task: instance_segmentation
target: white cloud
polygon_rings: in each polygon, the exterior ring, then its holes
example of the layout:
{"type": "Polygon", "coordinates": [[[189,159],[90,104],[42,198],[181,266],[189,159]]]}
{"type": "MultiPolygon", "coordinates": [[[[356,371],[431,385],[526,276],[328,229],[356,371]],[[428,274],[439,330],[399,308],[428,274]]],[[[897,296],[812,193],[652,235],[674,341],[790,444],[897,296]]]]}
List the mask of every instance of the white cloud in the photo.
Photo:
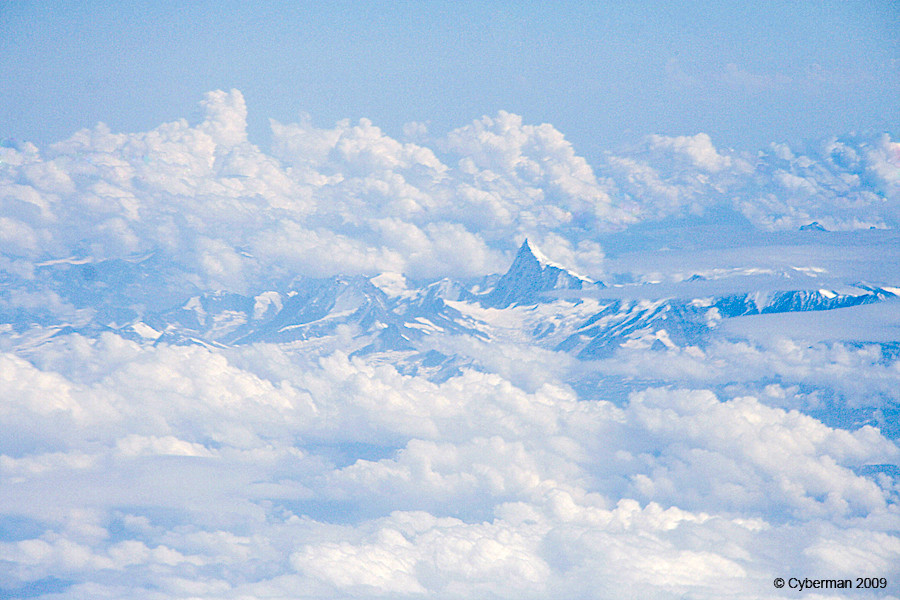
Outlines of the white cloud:
{"type": "Polygon", "coordinates": [[[818,567],[834,573],[836,577],[883,577],[881,573],[892,571],[900,557],[900,538],[879,532],[868,532],[855,529],[845,530],[836,530],[828,526],[804,553],[816,561],[818,567]]]}
{"type": "MultiPolygon", "coordinates": [[[[900,142],[893,142],[888,134],[883,134],[877,141],[869,147],[865,153],[867,163],[864,168],[875,175],[883,185],[888,197],[896,200],[900,192],[900,146],[900,142]]],[[[856,154],[850,147],[849,152],[856,154]]],[[[851,168],[856,165],[850,164],[851,168]]]]}
{"type": "Polygon", "coordinates": [[[591,168],[584,159],[576,155],[571,145],[560,132],[547,123],[538,126],[524,125],[520,116],[501,111],[495,118],[485,117],[468,126],[457,129],[448,134],[445,142],[447,149],[462,157],[460,163],[460,169],[479,184],[498,188],[523,211],[526,225],[534,223],[527,218],[533,211],[539,222],[557,225],[568,223],[577,227],[588,227],[595,225],[602,227],[616,226],[633,220],[629,214],[614,206],[606,191],[598,182],[591,168]],[[559,212],[548,211],[542,206],[548,203],[559,207],[559,212]]]}
{"type": "MultiPolygon", "coordinates": [[[[519,117],[503,113],[500,118],[511,121],[504,135],[533,140],[512,152],[527,152],[530,175],[515,169],[495,175],[475,175],[445,165],[429,147],[395,141],[366,119],[355,125],[343,120],[332,129],[315,129],[308,119],[285,125],[273,122],[273,157],[246,142],[246,106],[240,92],[211,92],[202,103],[203,117],[195,127],[181,119],[145,133],[115,134],[101,124],[52,146],[47,156],[7,149],[16,158],[7,161],[13,175],[0,183],[9,202],[0,229],[0,238],[11,255],[49,258],[88,253],[101,260],[160,249],[203,287],[242,290],[257,286],[273,273],[311,274],[405,272],[418,278],[452,274],[471,276],[502,267],[502,256],[513,249],[514,237],[498,231],[512,224],[537,232],[578,225],[585,228],[613,214],[588,165],[551,126],[523,126],[519,117]],[[410,249],[406,229],[417,232],[418,244],[410,249]]],[[[449,135],[458,147],[466,128],[449,135]]]]}
{"type": "Polygon", "coordinates": [[[847,230],[890,227],[897,222],[897,185],[890,173],[896,171],[894,145],[886,135],[880,138],[849,137],[842,140],[833,139],[804,151],[773,143],[770,151],[753,156],[715,148],[709,136],[703,133],[692,136],[650,136],[639,150],[623,155],[607,155],[599,173],[608,179],[613,197],[624,196],[634,202],[643,218],[658,219],[674,215],[701,214],[715,207],[724,208],[731,206],[757,227],[769,230],[795,229],[816,220],[830,230],[847,230]]]}
{"type": "Polygon", "coordinates": [[[893,462],[900,456],[897,447],[869,426],[852,432],[830,429],[811,417],[764,406],[755,398],[738,398],[721,403],[709,392],[669,392],[659,390],[643,392],[631,398],[627,412],[643,431],[642,440],[663,436],[662,447],[641,449],[639,456],[654,456],[647,466],[648,472],[632,477],[635,490],[649,498],[687,506],[718,506],[726,509],[766,513],[771,510],[786,509],[799,518],[809,518],[829,514],[850,516],[887,511],[887,505],[883,490],[870,480],[857,476],[850,467],[868,463],[893,462]]]}
{"type": "MultiPolygon", "coordinates": [[[[842,396],[849,408],[887,406],[899,400],[900,371],[896,360],[885,360],[881,347],[872,343],[857,346],[836,342],[807,344],[787,338],[778,330],[770,332],[758,320],[756,328],[763,339],[754,342],[717,340],[702,349],[692,347],[667,352],[621,351],[620,355],[603,363],[608,372],[653,380],[710,385],[745,385],[760,382],[792,386],[795,391],[783,401],[791,408],[816,408],[815,390],[831,390],[842,396]],[[812,395],[800,393],[798,385],[812,391],[812,395]]],[[[852,324],[851,314],[846,319],[852,324]]]]}
{"type": "Polygon", "coordinates": [[[751,159],[716,147],[708,135],[650,137],[639,151],[606,158],[596,172],[550,124],[528,125],[518,115],[502,112],[456,129],[435,143],[444,159],[427,146],[391,139],[370,121],[340,122],[332,128],[315,128],[308,117],[292,124],[274,123],[271,155],[248,143],[246,136],[247,108],[239,91],[213,91],[201,102],[203,115],[196,127],[179,120],[144,133],[116,134],[101,124],[52,146],[42,155],[34,147],[4,148],[4,174],[0,175],[0,240],[7,255],[34,260],[89,254],[101,260],[159,249],[202,287],[240,289],[261,288],[271,275],[399,272],[418,277],[449,275],[473,276],[500,269],[520,236],[547,239],[584,270],[602,272],[603,255],[594,233],[668,215],[699,214],[717,205],[734,207],[758,226],[769,229],[796,228],[815,219],[830,229],[887,227],[896,221],[895,144],[888,138],[835,140],[809,156],[796,152],[751,159]]]}
{"type": "Polygon", "coordinates": [[[693,136],[683,136],[669,137],[654,135],[650,137],[651,147],[655,149],[668,149],[685,154],[698,167],[711,172],[716,172],[732,166],[733,162],[731,158],[718,153],[709,136],[703,132],[693,136]]]}
{"type": "Polygon", "coordinates": [[[234,146],[246,141],[246,126],[247,108],[242,94],[237,90],[232,89],[229,93],[219,90],[209,93],[201,104],[205,111],[205,117],[203,123],[197,128],[210,136],[217,145],[227,147],[234,146]]]}
{"type": "MultiPolygon", "coordinates": [[[[854,552],[891,575],[896,515],[890,490],[852,470],[862,465],[897,462],[898,448],[871,428],[838,431],[806,415],[768,406],[753,397],[721,400],[709,391],[654,389],[635,394],[621,408],[600,400],[580,400],[567,388],[545,382],[528,393],[498,375],[468,371],[439,385],[337,353],[313,362],[276,346],[251,347],[223,354],[198,347],[143,347],[108,334],[96,340],[69,335],[58,339],[39,353],[40,367],[10,355],[2,356],[4,432],[0,468],[6,489],[1,509],[44,521],[37,535],[0,543],[7,575],[21,582],[62,575],[113,596],[116,584],[158,590],[161,597],[179,597],[202,566],[207,594],[311,593],[315,596],[425,594],[436,597],[568,597],[579,589],[597,589],[597,597],[613,597],[626,585],[651,598],[687,593],[716,598],[723,580],[738,589],[760,589],[788,563],[794,571],[837,565],[853,570],[834,548],[879,535],[881,550],[873,554],[861,541],[854,552]],[[370,458],[353,444],[380,446],[387,456],[370,458]],[[337,464],[327,447],[350,452],[337,464]],[[807,527],[805,535],[789,534],[796,527],[807,527]],[[350,517],[346,526],[325,523],[350,517]]],[[[549,367],[545,379],[564,374],[563,364],[549,367]]]]}
{"type": "Polygon", "coordinates": [[[33,255],[38,248],[38,237],[34,230],[26,224],[10,218],[2,217],[0,220],[0,243],[3,247],[4,253],[14,256],[28,256],[33,255]]]}
{"type": "Polygon", "coordinates": [[[896,145],[886,135],[874,140],[859,137],[829,140],[803,154],[773,144],[773,155],[764,155],[757,168],[761,182],[771,181],[768,189],[763,185],[747,186],[734,204],[743,214],[762,227],[770,229],[795,229],[816,220],[830,230],[846,230],[891,227],[897,224],[898,189],[890,165],[898,162],[891,148],[896,145]]]}
{"type": "Polygon", "coordinates": [[[380,595],[429,593],[444,596],[469,595],[473,593],[508,596],[512,593],[533,597],[536,591],[540,591],[549,573],[548,566],[536,553],[540,538],[535,533],[517,530],[502,522],[471,524],[448,518],[438,519],[426,513],[395,513],[377,524],[377,529],[359,544],[325,543],[306,547],[291,556],[292,565],[300,571],[326,581],[338,589],[380,595]]]}

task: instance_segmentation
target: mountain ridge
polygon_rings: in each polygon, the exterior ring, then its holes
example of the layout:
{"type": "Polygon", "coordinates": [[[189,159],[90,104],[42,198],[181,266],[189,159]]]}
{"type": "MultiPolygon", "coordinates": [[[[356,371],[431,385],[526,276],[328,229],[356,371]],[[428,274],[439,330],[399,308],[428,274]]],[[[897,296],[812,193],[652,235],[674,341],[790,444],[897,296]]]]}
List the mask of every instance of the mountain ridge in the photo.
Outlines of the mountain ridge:
{"type": "MultiPolygon", "coordinates": [[[[855,283],[836,290],[823,289],[766,290],[750,289],[700,296],[689,278],[676,294],[658,298],[615,298],[616,290],[582,276],[549,259],[526,238],[505,274],[467,283],[447,278],[408,287],[400,294],[388,294],[368,277],[358,275],[319,278],[297,277],[285,288],[246,294],[224,291],[202,292],[197,290],[170,309],[155,310],[128,291],[133,281],[145,281],[162,276],[145,261],[95,265],[87,277],[71,278],[85,268],[82,264],[46,266],[61,277],[54,288],[59,297],[71,303],[78,320],[49,320],[39,305],[31,315],[23,308],[0,313],[1,317],[22,333],[30,327],[44,328],[53,336],[77,333],[93,338],[109,331],[144,344],[196,344],[219,348],[259,343],[295,345],[298,349],[329,340],[343,345],[351,356],[395,356],[394,364],[406,372],[431,372],[443,377],[471,361],[443,348],[453,338],[484,342],[514,340],[588,360],[606,357],[624,347],[656,350],[705,344],[720,320],[763,314],[833,310],[895,299],[900,289],[855,283]],[[102,296],[101,305],[90,305],[102,296]]],[[[38,343],[47,336],[33,335],[28,343],[38,343]]],[[[635,292],[653,284],[634,284],[635,292]]],[[[166,293],[173,294],[173,284],[169,281],[166,293]]]]}

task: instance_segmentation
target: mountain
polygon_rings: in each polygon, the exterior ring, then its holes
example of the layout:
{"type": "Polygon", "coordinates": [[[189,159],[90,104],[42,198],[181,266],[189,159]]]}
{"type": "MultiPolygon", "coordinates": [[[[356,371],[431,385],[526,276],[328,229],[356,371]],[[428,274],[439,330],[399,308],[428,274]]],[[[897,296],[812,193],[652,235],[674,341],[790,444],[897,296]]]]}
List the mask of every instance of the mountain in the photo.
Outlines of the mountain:
{"type": "Polygon", "coordinates": [[[675,297],[658,300],[613,300],[589,318],[567,338],[557,345],[554,349],[574,353],[581,359],[595,359],[610,355],[618,347],[627,345],[655,349],[701,345],[710,337],[711,331],[720,319],[780,313],[826,311],[876,303],[897,297],[896,291],[860,284],[841,293],[830,290],[800,290],[727,294],[710,298],[675,297]]]}
{"type": "Polygon", "coordinates": [[[858,283],[854,288],[843,293],[825,289],[813,290],[798,290],[763,292],[755,292],[722,296],[710,304],[717,309],[722,317],[730,318],[749,315],[791,312],[830,310],[877,302],[895,296],[894,292],[878,287],[873,287],[858,283]]]}
{"type": "Polygon", "coordinates": [[[499,280],[494,288],[479,299],[482,305],[495,308],[503,308],[518,304],[530,304],[539,301],[543,294],[557,290],[581,290],[590,287],[606,287],[601,283],[599,284],[577,274],[547,259],[540,251],[530,245],[527,238],[521,246],[510,268],[499,280]]]}
{"type": "Polygon", "coordinates": [[[303,278],[295,280],[287,290],[263,292],[254,296],[223,292],[214,292],[197,295],[175,308],[145,316],[143,323],[166,334],[230,345],[260,342],[283,343],[333,335],[340,325],[353,325],[364,331],[403,324],[387,307],[389,301],[385,293],[364,277],[303,278]]]}
{"type": "Polygon", "coordinates": [[[506,273],[468,282],[442,279],[399,291],[385,291],[366,277],[297,278],[283,288],[244,294],[222,291],[200,293],[190,286],[180,287],[194,292],[166,308],[159,308],[163,298],[177,298],[178,284],[153,257],[92,263],[81,260],[56,261],[40,267],[40,278],[7,282],[0,294],[0,318],[18,332],[21,347],[32,347],[60,335],[75,333],[94,338],[108,331],[144,343],[222,347],[258,343],[286,344],[310,352],[332,348],[371,360],[388,362],[405,374],[420,374],[443,381],[464,368],[478,368],[478,361],[468,355],[475,345],[487,342],[526,344],[550,351],[565,352],[583,360],[603,358],[622,348],[659,350],[707,344],[720,320],[767,314],[835,310],[896,299],[900,289],[857,284],[839,289],[772,289],[772,283],[737,277],[725,287],[703,288],[714,293],[701,296],[697,285],[720,285],[695,276],[667,289],[662,298],[653,284],[622,284],[609,288],[550,261],[526,239],[506,273]],[[37,297],[55,298],[54,303],[14,304],[16,286],[37,297]],[[142,298],[139,287],[151,284],[143,289],[161,290],[158,299],[142,298]],[[63,306],[54,314],[49,308],[63,306]]]}
{"type": "Polygon", "coordinates": [[[813,221],[813,222],[803,225],[799,227],[799,231],[812,231],[827,232],[828,230],[822,225],[818,221],[813,221]]]}

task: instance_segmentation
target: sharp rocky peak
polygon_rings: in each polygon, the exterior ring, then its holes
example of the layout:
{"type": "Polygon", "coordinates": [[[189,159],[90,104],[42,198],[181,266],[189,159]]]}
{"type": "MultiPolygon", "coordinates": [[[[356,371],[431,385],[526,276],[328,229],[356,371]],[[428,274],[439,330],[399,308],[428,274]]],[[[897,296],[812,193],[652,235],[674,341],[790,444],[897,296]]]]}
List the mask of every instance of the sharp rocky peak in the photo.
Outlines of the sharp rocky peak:
{"type": "Polygon", "coordinates": [[[550,260],[526,239],[520,247],[510,268],[498,281],[495,288],[481,298],[481,303],[486,306],[501,308],[516,304],[533,304],[541,301],[541,293],[554,290],[583,289],[596,283],[573,272],[550,260]]]}

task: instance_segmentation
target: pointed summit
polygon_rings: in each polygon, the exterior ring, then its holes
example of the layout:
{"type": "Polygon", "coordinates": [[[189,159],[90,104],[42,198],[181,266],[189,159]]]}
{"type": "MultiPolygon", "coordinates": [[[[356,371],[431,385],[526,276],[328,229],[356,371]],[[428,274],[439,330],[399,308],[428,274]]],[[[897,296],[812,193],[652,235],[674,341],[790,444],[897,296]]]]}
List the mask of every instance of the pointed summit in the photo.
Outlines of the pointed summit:
{"type": "Polygon", "coordinates": [[[494,289],[481,300],[483,305],[498,308],[502,308],[515,304],[534,304],[540,301],[540,294],[547,291],[569,289],[582,289],[596,283],[562,267],[547,258],[526,239],[521,246],[510,268],[498,281],[494,289]]]}

